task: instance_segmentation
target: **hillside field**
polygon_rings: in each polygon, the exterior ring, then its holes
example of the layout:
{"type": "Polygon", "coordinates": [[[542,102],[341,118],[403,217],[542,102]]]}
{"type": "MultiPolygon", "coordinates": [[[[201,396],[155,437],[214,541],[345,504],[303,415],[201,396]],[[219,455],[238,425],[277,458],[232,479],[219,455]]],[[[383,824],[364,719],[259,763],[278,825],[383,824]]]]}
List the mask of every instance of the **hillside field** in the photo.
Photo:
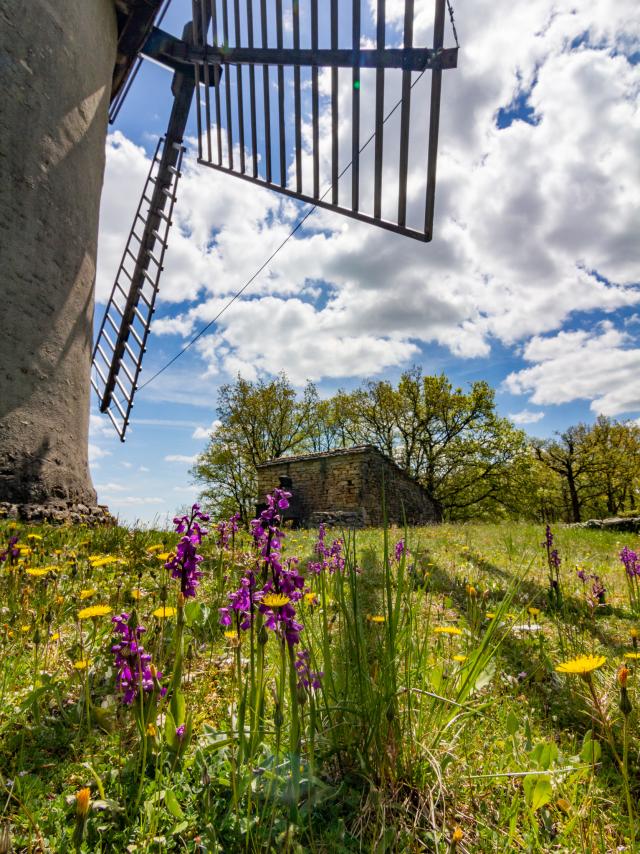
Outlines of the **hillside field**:
{"type": "Polygon", "coordinates": [[[448,525],[403,530],[327,531],[319,550],[317,531],[286,531],[280,540],[275,516],[266,541],[191,516],[177,533],[117,528],[27,527],[0,521],[0,852],[143,852],[364,851],[387,852],[608,852],[636,850],[640,740],[637,723],[640,614],[632,552],[640,552],[639,536],[552,526],[549,550],[544,526],[521,523],[448,525]],[[625,546],[629,573],[619,556],[625,546]]]}

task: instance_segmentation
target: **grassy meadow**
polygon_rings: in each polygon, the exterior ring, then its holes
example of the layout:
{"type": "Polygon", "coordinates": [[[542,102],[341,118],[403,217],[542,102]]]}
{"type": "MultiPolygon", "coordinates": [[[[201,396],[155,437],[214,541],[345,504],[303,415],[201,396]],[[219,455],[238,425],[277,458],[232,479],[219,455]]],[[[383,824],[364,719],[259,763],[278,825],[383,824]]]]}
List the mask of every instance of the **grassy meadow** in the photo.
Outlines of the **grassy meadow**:
{"type": "Polygon", "coordinates": [[[27,527],[4,521],[0,527],[0,781],[0,851],[39,852],[356,852],[636,851],[639,783],[638,672],[634,658],[640,615],[619,554],[623,547],[640,552],[639,536],[556,526],[547,552],[544,526],[519,523],[446,525],[404,530],[328,531],[319,555],[316,531],[286,531],[259,552],[250,533],[215,530],[193,540],[201,562],[174,550],[185,534],[115,528],[27,527]],[[274,568],[273,554],[288,573],[289,589],[274,568]],[[188,558],[195,589],[184,588],[188,558]],[[263,598],[250,593],[257,578],[263,598]]]}

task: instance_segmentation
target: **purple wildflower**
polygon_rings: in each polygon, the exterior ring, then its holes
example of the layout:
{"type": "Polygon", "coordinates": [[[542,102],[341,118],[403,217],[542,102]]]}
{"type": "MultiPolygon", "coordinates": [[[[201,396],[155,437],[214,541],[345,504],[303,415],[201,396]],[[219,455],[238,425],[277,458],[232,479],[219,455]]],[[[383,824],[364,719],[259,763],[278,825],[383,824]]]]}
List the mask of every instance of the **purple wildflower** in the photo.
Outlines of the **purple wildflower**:
{"type": "Polygon", "coordinates": [[[640,576],[640,562],[637,553],[625,546],[619,554],[620,559],[625,567],[628,576],[631,580],[635,576],[640,576]]]}
{"type": "Polygon", "coordinates": [[[177,546],[174,557],[165,564],[165,568],[171,570],[173,578],[180,579],[181,592],[185,598],[194,598],[202,573],[197,567],[203,558],[196,550],[208,532],[200,526],[200,522],[209,522],[209,515],[201,512],[199,504],[195,503],[192,507],[190,515],[173,518],[177,533],[184,534],[177,546]]]}
{"type": "Polygon", "coordinates": [[[8,560],[10,566],[17,562],[20,553],[18,548],[16,548],[19,538],[17,535],[9,538],[6,549],[0,552],[0,563],[8,560]]]}
{"type": "Polygon", "coordinates": [[[220,619],[220,625],[227,627],[232,625],[232,613],[234,614],[236,623],[240,629],[245,630],[249,629],[253,623],[254,606],[257,600],[262,595],[262,591],[256,591],[256,581],[254,572],[249,570],[241,580],[241,585],[238,589],[228,595],[230,605],[219,609],[220,619]]]}
{"type": "Polygon", "coordinates": [[[217,544],[221,549],[228,549],[230,539],[233,543],[233,539],[238,530],[238,524],[241,518],[239,513],[235,513],[229,520],[224,520],[218,523],[216,527],[217,533],[218,533],[217,544]]]}
{"type": "Polygon", "coordinates": [[[345,559],[343,553],[344,543],[342,539],[335,539],[329,547],[325,542],[326,530],[323,524],[319,524],[318,539],[313,549],[321,560],[309,562],[307,568],[310,573],[319,574],[326,570],[332,575],[337,571],[342,571],[345,566],[345,559]]]}
{"type": "Polygon", "coordinates": [[[291,646],[298,644],[300,640],[300,633],[305,627],[295,619],[296,615],[295,609],[290,602],[280,607],[270,608],[264,605],[259,606],[260,611],[265,615],[265,619],[264,624],[266,628],[271,630],[276,633],[291,646]]]}
{"type": "MultiPolygon", "coordinates": [[[[145,652],[139,641],[146,628],[136,623],[135,618],[126,613],[122,613],[113,617],[114,631],[121,637],[116,637],[117,642],[110,648],[115,657],[115,664],[117,671],[117,682],[118,688],[122,693],[122,701],[127,705],[133,704],[141,687],[144,693],[151,693],[162,678],[162,673],[155,670],[151,662],[151,655],[145,652]]],[[[159,689],[160,696],[166,695],[166,687],[159,689]]]]}
{"type": "Polygon", "coordinates": [[[598,575],[592,575],[591,578],[593,581],[591,592],[591,597],[594,603],[602,605],[605,604],[605,599],[606,589],[602,581],[598,575]]]}
{"type": "Polygon", "coordinates": [[[257,519],[251,521],[251,531],[258,553],[258,560],[262,567],[262,587],[258,587],[256,568],[248,570],[242,578],[238,589],[228,595],[229,605],[219,609],[220,625],[227,627],[234,625],[243,631],[252,627],[257,612],[264,616],[264,627],[276,632],[282,640],[292,646],[299,642],[303,625],[297,621],[295,605],[304,595],[305,582],[297,567],[297,558],[282,559],[281,547],[284,534],[279,527],[281,523],[281,511],[289,506],[290,493],[278,488],[266,498],[266,507],[257,519]],[[278,594],[285,598],[285,604],[270,607],[261,602],[267,594],[278,594]]]}
{"type": "Polygon", "coordinates": [[[313,690],[319,689],[321,685],[321,680],[325,674],[321,671],[315,672],[310,669],[310,653],[308,649],[297,651],[296,656],[295,667],[298,677],[297,687],[300,689],[313,690]]]}
{"type": "Polygon", "coordinates": [[[405,553],[406,549],[404,539],[400,539],[395,546],[394,552],[395,560],[399,563],[405,553]]]}
{"type": "Polygon", "coordinates": [[[175,734],[178,740],[180,741],[184,738],[185,730],[185,724],[182,724],[176,728],[175,734]]]}
{"type": "Polygon", "coordinates": [[[562,603],[562,597],[559,574],[561,559],[557,549],[553,548],[554,544],[554,539],[553,534],[548,524],[545,531],[545,539],[541,545],[546,549],[549,574],[549,602],[552,607],[559,607],[562,603]]]}
{"type": "Polygon", "coordinates": [[[541,545],[546,548],[548,557],[549,565],[557,570],[560,566],[561,562],[559,555],[558,550],[553,548],[554,542],[553,534],[549,525],[546,525],[545,540],[541,545]]]}
{"type": "Polygon", "coordinates": [[[586,583],[587,579],[587,577],[586,573],[584,569],[580,569],[578,570],[577,571],[577,577],[584,583],[586,583]]]}

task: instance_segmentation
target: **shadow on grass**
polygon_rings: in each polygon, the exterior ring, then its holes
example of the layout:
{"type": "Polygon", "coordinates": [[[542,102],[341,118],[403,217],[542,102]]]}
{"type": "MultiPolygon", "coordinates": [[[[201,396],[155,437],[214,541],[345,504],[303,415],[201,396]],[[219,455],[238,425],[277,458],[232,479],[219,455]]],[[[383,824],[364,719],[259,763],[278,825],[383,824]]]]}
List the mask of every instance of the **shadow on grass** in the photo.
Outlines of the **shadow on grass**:
{"type": "MultiPolygon", "coordinates": [[[[555,663],[550,656],[549,639],[537,633],[523,633],[508,632],[501,641],[499,654],[504,668],[511,676],[514,692],[527,695],[529,711],[536,713],[541,720],[553,718],[553,727],[583,735],[592,728],[588,704],[578,696],[570,679],[562,679],[553,670],[555,663]]],[[[459,613],[467,615],[468,599],[465,579],[456,576],[436,563],[429,552],[423,552],[416,557],[429,559],[429,574],[426,587],[430,592],[448,596],[459,613]]],[[[555,617],[577,629],[589,633],[610,649],[612,657],[621,655],[629,649],[614,642],[604,627],[586,618],[583,603],[575,597],[567,597],[564,612],[555,617]]],[[[546,588],[529,579],[525,579],[519,589],[517,599],[521,605],[546,601],[546,588]]],[[[475,555],[467,553],[466,557],[482,570],[506,582],[513,583],[514,579],[503,569],[475,555]]],[[[509,583],[505,587],[492,590],[487,603],[499,603],[508,592],[509,583]]],[[[612,609],[608,612],[627,618],[630,616],[619,609],[612,609]]]]}

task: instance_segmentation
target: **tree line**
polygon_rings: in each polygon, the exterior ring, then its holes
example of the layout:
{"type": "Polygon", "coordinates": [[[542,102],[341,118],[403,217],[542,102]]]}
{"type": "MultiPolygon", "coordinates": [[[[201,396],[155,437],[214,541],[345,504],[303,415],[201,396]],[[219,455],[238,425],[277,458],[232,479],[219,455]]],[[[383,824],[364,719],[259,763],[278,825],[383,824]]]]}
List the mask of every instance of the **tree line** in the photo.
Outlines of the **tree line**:
{"type": "Polygon", "coordinates": [[[366,382],[354,391],[341,391],[323,400],[311,381],[299,394],[284,373],[270,380],[249,381],[240,377],[218,389],[218,423],[191,472],[208,506],[219,516],[239,512],[245,524],[254,514],[257,492],[256,466],[276,457],[338,449],[363,444],[375,445],[422,485],[447,520],[512,518],[573,522],[640,509],[640,425],[630,421],[617,421],[600,415],[592,425],[577,424],[547,440],[533,439],[496,411],[494,390],[484,381],[473,382],[467,390],[454,387],[445,376],[426,376],[418,366],[403,373],[396,385],[388,381],[366,382]]]}

